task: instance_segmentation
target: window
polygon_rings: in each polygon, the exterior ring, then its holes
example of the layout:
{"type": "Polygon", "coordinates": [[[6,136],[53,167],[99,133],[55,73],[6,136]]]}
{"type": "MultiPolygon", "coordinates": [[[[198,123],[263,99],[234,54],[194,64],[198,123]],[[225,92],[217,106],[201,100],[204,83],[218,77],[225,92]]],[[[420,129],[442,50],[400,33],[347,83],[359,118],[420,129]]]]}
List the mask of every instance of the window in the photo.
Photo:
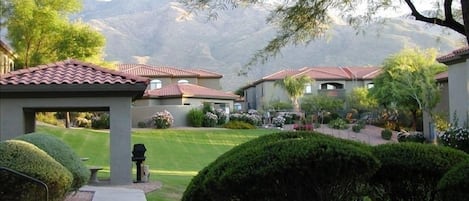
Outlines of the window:
{"type": "Polygon", "coordinates": [[[179,79],[178,84],[186,84],[190,82],[187,80],[180,80],[179,79]]]}
{"type": "Polygon", "coordinates": [[[161,88],[162,86],[162,81],[160,80],[152,80],[150,83],[150,90],[157,89],[161,88]]]}
{"type": "Polygon", "coordinates": [[[312,92],[312,88],[311,84],[305,84],[305,93],[307,94],[311,94],[312,92]]]}
{"type": "Polygon", "coordinates": [[[368,90],[369,89],[374,87],[374,83],[368,83],[367,86],[368,90]]]}

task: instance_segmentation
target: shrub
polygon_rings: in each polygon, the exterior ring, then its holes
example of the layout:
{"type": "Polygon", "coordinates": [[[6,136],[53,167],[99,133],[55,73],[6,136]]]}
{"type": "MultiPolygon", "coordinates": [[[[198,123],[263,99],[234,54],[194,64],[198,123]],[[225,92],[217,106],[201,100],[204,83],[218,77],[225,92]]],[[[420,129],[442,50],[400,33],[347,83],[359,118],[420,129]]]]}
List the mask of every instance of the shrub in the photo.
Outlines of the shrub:
{"type": "Polygon", "coordinates": [[[215,113],[208,112],[206,113],[205,113],[203,121],[203,126],[206,127],[215,127],[217,124],[218,119],[217,115],[213,114],[215,113]]]}
{"type": "Polygon", "coordinates": [[[281,116],[277,116],[277,117],[272,118],[272,124],[277,127],[283,127],[286,121],[286,119],[285,118],[281,116]]]}
{"type": "Polygon", "coordinates": [[[425,138],[423,134],[424,133],[418,132],[401,132],[397,134],[397,138],[399,142],[409,142],[424,143],[426,139],[425,138]]]}
{"type": "Polygon", "coordinates": [[[109,129],[110,127],[110,117],[108,113],[101,113],[96,116],[92,118],[91,125],[92,128],[95,129],[109,129]]]}
{"type": "Polygon", "coordinates": [[[72,149],[72,148],[59,139],[54,136],[45,134],[35,133],[31,133],[33,134],[28,134],[17,137],[16,140],[20,140],[28,142],[36,146],[44,151],[67,169],[72,174],[73,178],[72,186],[72,190],[77,190],[88,182],[90,176],[90,172],[86,166],[82,162],[80,158],[72,149]]]}
{"type": "Polygon", "coordinates": [[[356,124],[352,126],[352,131],[358,133],[359,133],[362,128],[359,124],[356,124]]]}
{"type": "Polygon", "coordinates": [[[139,129],[140,128],[146,128],[147,127],[147,123],[143,121],[139,121],[137,125],[139,129]]]}
{"type": "Polygon", "coordinates": [[[223,128],[236,129],[255,129],[256,127],[248,123],[240,121],[229,121],[228,123],[224,124],[223,128]]]}
{"type": "Polygon", "coordinates": [[[344,200],[354,200],[363,195],[363,187],[368,179],[379,168],[379,162],[371,153],[369,146],[310,132],[282,132],[260,137],[238,146],[223,154],[194,177],[184,193],[182,200],[203,201],[218,200],[327,200],[333,201],[344,200]]]}
{"type": "Polygon", "coordinates": [[[242,121],[250,124],[254,126],[258,126],[262,124],[262,117],[259,115],[255,113],[247,113],[249,114],[244,113],[240,114],[239,113],[235,113],[230,115],[230,120],[237,121],[242,121]]]}
{"type": "Polygon", "coordinates": [[[372,185],[382,190],[381,195],[372,193],[372,200],[416,200],[423,201],[432,200],[436,194],[436,187],[438,182],[447,171],[453,166],[461,161],[469,158],[464,152],[441,146],[436,146],[428,144],[408,143],[392,143],[373,147],[373,154],[381,161],[381,167],[371,179],[372,185]]]}
{"type": "MultiPolygon", "coordinates": [[[[12,169],[42,181],[48,186],[49,194],[49,200],[56,201],[62,200],[71,187],[72,181],[72,175],[68,170],[42,150],[30,143],[18,140],[9,140],[0,142],[0,166],[12,169]]],[[[38,196],[42,195],[42,189],[35,187],[37,185],[25,184],[25,180],[0,170],[0,200],[19,201],[33,201],[38,200],[38,196]]]]}
{"type": "Polygon", "coordinates": [[[204,114],[202,110],[196,108],[192,108],[188,113],[188,121],[190,126],[195,127],[201,127],[203,122],[204,116],[204,114]]]}
{"type": "Polygon", "coordinates": [[[442,145],[450,147],[461,150],[467,153],[469,153],[469,128],[457,127],[452,126],[447,130],[438,136],[439,137],[439,141],[442,145]]]}
{"type": "Polygon", "coordinates": [[[295,124],[293,127],[294,130],[301,131],[313,131],[314,129],[313,125],[311,124],[295,124]]]}
{"type": "Polygon", "coordinates": [[[392,131],[390,129],[386,128],[385,130],[384,128],[381,132],[381,137],[386,140],[390,140],[392,137],[392,131]]]}
{"type": "Polygon", "coordinates": [[[169,112],[166,110],[162,111],[164,112],[158,112],[154,115],[152,117],[153,122],[155,127],[161,129],[165,129],[171,127],[174,121],[174,119],[170,112],[169,112]]]}
{"type": "Polygon", "coordinates": [[[347,122],[345,120],[338,118],[334,120],[333,120],[328,123],[329,127],[335,129],[347,129],[348,127],[347,122]]]}
{"type": "Polygon", "coordinates": [[[216,109],[214,112],[214,114],[218,117],[217,121],[217,125],[221,125],[227,122],[228,118],[228,117],[224,110],[222,109],[216,109]]]}
{"type": "Polygon", "coordinates": [[[64,122],[63,121],[59,121],[56,117],[56,112],[40,112],[36,113],[36,120],[42,122],[53,125],[60,126],[64,126],[64,122]]]}
{"type": "Polygon", "coordinates": [[[447,172],[439,182],[437,186],[439,196],[441,200],[446,201],[467,201],[469,197],[469,160],[466,160],[456,165],[447,172]]]}

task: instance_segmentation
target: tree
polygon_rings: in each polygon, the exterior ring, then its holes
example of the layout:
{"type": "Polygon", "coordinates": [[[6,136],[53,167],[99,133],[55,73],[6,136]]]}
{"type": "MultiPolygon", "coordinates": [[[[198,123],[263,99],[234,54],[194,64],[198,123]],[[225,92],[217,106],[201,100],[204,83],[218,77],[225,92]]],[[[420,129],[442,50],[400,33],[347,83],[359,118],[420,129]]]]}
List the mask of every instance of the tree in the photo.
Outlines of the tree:
{"type": "Polygon", "coordinates": [[[321,94],[317,95],[309,95],[302,98],[301,103],[301,107],[305,112],[307,114],[314,114],[326,111],[329,112],[336,112],[340,109],[342,109],[344,104],[342,100],[342,99],[337,98],[335,97],[331,97],[321,94]]]}
{"type": "Polygon", "coordinates": [[[377,99],[379,104],[385,107],[394,104],[401,108],[411,111],[413,118],[413,128],[416,129],[417,117],[417,112],[421,111],[426,112],[432,116],[432,110],[439,100],[439,90],[436,84],[435,75],[446,70],[446,67],[436,61],[436,50],[430,49],[424,51],[416,49],[405,49],[400,52],[387,58],[384,62],[382,73],[374,79],[374,86],[371,90],[371,95],[377,99]]]}
{"type": "MultiPolygon", "coordinates": [[[[259,62],[265,63],[269,58],[278,54],[282,48],[290,44],[297,45],[304,44],[323,36],[330,27],[332,20],[331,16],[329,15],[331,11],[338,11],[340,17],[347,19],[349,24],[358,27],[363,24],[371,22],[379,18],[376,16],[384,11],[394,9],[400,6],[407,6],[416,20],[449,28],[465,36],[469,44],[469,1],[465,0],[456,1],[450,0],[444,0],[444,4],[440,4],[441,0],[435,0],[424,3],[427,5],[434,5],[434,10],[424,13],[418,9],[413,0],[401,0],[397,1],[389,0],[370,0],[366,1],[360,0],[299,0],[291,1],[285,0],[280,2],[271,12],[267,22],[278,26],[277,35],[262,49],[255,53],[248,65],[249,66],[259,62]]],[[[223,10],[248,5],[262,4],[265,1],[259,0],[180,0],[190,11],[204,10],[208,10],[209,16],[217,16],[217,10],[223,10]]]]}
{"type": "Polygon", "coordinates": [[[376,99],[373,97],[369,96],[369,91],[367,88],[363,87],[357,87],[359,88],[355,88],[348,94],[347,99],[347,103],[349,108],[351,108],[356,109],[360,111],[369,111],[373,109],[378,107],[378,103],[376,99]]]}
{"type": "Polygon", "coordinates": [[[66,16],[80,10],[81,5],[79,0],[5,0],[5,4],[9,12],[2,14],[2,19],[6,18],[5,26],[8,30],[7,36],[18,57],[16,62],[18,66],[25,68],[64,59],[71,58],[85,60],[89,58],[94,59],[101,56],[103,46],[105,42],[104,38],[101,34],[90,27],[80,22],[71,23],[66,16]]]}
{"type": "Polygon", "coordinates": [[[312,83],[313,81],[311,78],[305,75],[302,75],[298,77],[288,76],[281,80],[277,80],[274,85],[276,86],[280,86],[285,89],[291,100],[293,104],[295,112],[299,112],[300,110],[300,106],[298,102],[298,99],[303,96],[305,92],[306,84],[312,83]]]}

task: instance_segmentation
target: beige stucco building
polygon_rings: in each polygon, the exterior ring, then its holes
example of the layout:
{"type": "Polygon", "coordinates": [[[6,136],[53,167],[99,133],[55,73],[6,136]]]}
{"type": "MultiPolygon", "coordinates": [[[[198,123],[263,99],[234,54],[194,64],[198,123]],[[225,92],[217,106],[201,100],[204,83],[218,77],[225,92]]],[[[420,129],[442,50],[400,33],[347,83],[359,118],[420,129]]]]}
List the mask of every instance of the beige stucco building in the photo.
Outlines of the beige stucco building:
{"type": "Polygon", "coordinates": [[[231,93],[222,91],[220,81],[222,75],[209,71],[197,69],[183,69],[172,67],[153,66],[144,64],[119,64],[117,66],[120,71],[127,73],[146,77],[151,80],[143,98],[134,101],[132,108],[132,126],[137,127],[141,124],[148,122],[156,112],[169,111],[172,115],[174,119],[173,127],[188,126],[187,117],[187,113],[194,108],[201,108],[205,104],[210,104],[216,109],[222,109],[228,113],[234,109],[234,101],[240,97],[231,93]]]}
{"type": "Polygon", "coordinates": [[[287,93],[282,87],[274,85],[277,80],[281,80],[287,76],[297,77],[298,76],[306,75],[314,80],[314,82],[307,85],[305,91],[305,95],[327,94],[325,95],[341,98],[345,98],[346,94],[356,87],[373,87],[373,78],[377,76],[380,72],[380,67],[305,67],[297,70],[283,70],[264,77],[244,87],[243,86],[245,104],[244,108],[249,109],[264,110],[272,101],[291,102],[287,93]]]}
{"type": "Polygon", "coordinates": [[[468,122],[469,112],[469,46],[468,46],[455,50],[449,54],[438,58],[437,60],[442,63],[448,65],[448,84],[449,110],[450,120],[458,119],[458,126],[464,126],[468,122]]]}
{"type": "Polygon", "coordinates": [[[0,39],[0,75],[1,75],[5,74],[14,70],[14,60],[16,56],[15,55],[13,51],[5,42],[0,39]]]}

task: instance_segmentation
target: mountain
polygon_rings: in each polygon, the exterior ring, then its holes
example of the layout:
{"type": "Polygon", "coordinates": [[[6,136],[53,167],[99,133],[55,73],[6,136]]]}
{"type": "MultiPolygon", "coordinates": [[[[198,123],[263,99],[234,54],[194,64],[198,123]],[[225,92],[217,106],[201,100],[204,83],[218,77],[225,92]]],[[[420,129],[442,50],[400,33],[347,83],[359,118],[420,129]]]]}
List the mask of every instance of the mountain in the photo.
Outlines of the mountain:
{"type": "Polygon", "coordinates": [[[434,27],[405,18],[395,18],[386,20],[385,24],[377,23],[364,27],[365,32],[361,33],[337,20],[337,22],[323,39],[314,41],[304,46],[289,46],[283,49],[281,54],[262,65],[253,66],[246,76],[237,76],[237,74],[249,60],[256,51],[264,47],[275,34],[275,27],[265,23],[265,19],[268,14],[268,10],[259,6],[219,12],[216,20],[208,20],[204,15],[189,15],[179,3],[171,1],[137,0],[84,0],[84,8],[82,12],[74,16],[90,24],[104,34],[107,40],[105,51],[107,60],[117,61],[121,63],[142,63],[171,66],[183,68],[200,68],[223,74],[222,85],[225,90],[234,90],[274,72],[284,69],[295,69],[307,66],[373,66],[380,65],[386,57],[406,47],[418,46],[423,48],[436,47],[443,54],[456,48],[461,42],[457,35],[446,33],[438,27],[434,27]]]}

